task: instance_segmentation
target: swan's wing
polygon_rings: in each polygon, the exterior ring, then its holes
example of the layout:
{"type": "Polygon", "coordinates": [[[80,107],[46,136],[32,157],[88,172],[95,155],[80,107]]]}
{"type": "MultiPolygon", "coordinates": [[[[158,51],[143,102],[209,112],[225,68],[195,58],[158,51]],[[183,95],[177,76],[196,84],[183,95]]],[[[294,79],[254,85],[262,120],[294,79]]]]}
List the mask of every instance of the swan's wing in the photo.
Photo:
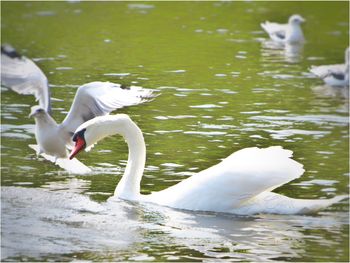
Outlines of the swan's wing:
{"type": "Polygon", "coordinates": [[[278,146],[263,149],[255,148],[247,148],[234,153],[225,159],[220,163],[189,178],[167,189],[151,195],[150,201],[177,208],[193,210],[229,212],[238,207],[257,195],[265,191],[270,191],[299,177],[303,174],[304,170],[301,164],[291,159],[292,155],[292,151],[286,150],[278,146]]]}
{"type": "Polygon", "coordinates": [[[79,87],[70,110],[68,114],[60,126],[65,132],[74,133],[77,128],[83,123],[97,116],[100,116],[108,114],[112,111],[122,107],[136,105],[151,100],[155,96],[152,89],[145,89],[137,86],[125,87],[121,85],[108,82],[92,82],[79,87]]]}
{"type": "Polygon", "coordinates": [[[20,94],[30,94],[34,95],[39,102],[40,106],[46,110],[46,111],[50,112],[50,93],[47,79],[45,75],[35,63],[29,59],[17,53],[13,47],[9,45],[1,45],[1,82],[3,85],[8,87],[20,94]]]}

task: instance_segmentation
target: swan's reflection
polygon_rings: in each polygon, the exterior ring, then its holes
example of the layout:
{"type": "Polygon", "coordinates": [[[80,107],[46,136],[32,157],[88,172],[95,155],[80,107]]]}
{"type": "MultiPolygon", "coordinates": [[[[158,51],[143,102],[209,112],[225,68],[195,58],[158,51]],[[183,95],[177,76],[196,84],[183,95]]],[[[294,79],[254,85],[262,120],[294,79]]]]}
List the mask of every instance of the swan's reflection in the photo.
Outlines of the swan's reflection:
{"type": "Polygon", "coordinates": [[[341,228],[342,223],[346,225],[347,219],[346,214],[340,215],[334,215],[329,213],[325,213],[321,216],[292,216],[270,215],[262,215],[251,217],[240,217],[228,214],[202,213],[198,213],[176,210],[169,208],[156,206],[149,204],[143,204],[143,210],[156,216],[152,222],[160,226],[159,229],[167,235],[167,243],[182,244],[191,249],[200,252],[205,256],[219,258],[225,256],[233,259],[246,260],[261,260],[265,261],[277,257],[293,257],[297,258],[304,253],[304,236],[303,232],[312,229],[321,229],[338,232],[341,228]]]}
{"type": "MultiPolygon", "coordinates": [[[[120,259],[121,252],[125,256],[121,259],[127,261],[132,249],[132,255],[141,255],[154,256],[158,253],[157,249],[161,246],[164,255],[181,255],[180,248],[189,250],[205,257],[216,258],[223,257],[240,260],[268,260],[278,257],[289,257],[297,258],[303,253],[306,236],[303,232],[312,229],[319,231],[318,242],[325,242],[323,235],[327,235],[331,232],[340,235],[347,222],[347,214],[326,213],[316,216],[286,216],[268,215],[249,217],[239,217],[231,215],[210,213],[197,213],[177,210],[150,204],[141,204],[112,199],[103,203],[94,202],[84,195],[78,194],[74,191],[55,188],[43,189],[8,187],[2,187],[2,259],[20,259],[25,256],[44,261],[49,256],[57,260],[63,259],[63,255],[74,253],[83,253],[94,255],[95,259],[103,260],[106,250],[110,259],[120,259]],[[145,242],[150,249],[145,250],[145,242]]],[[[81,254],[83,260],[85,254],[81,254]]]]}

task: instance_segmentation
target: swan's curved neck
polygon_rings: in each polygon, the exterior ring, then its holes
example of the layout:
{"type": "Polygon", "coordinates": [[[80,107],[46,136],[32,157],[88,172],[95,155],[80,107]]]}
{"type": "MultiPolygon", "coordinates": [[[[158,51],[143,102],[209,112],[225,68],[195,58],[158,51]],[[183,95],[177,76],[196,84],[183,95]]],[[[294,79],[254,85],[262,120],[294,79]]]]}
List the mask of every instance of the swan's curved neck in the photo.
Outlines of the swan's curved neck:
{"type": "Polygon", "coordinates": [[[140,196],[140,184],[144,169],[146,157],[146,149],[143,136],[141,131],[135,123],[130,120],[127,124],[117,128],[118,132],[123,136],[126,141],[128,145],[129,151],[128,162],[124,174],[121,179],[116,188],[114,195],[122,199],[135,200],[140,196]]]}

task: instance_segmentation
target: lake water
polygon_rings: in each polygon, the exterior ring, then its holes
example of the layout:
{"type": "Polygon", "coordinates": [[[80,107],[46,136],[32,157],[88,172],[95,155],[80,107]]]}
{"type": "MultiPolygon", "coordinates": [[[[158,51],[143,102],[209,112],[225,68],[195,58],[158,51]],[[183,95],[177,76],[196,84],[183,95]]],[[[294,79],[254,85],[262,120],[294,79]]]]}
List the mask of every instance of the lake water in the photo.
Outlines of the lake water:
{"type": "MultiPolygon", "coordinates": [[[[213,165],[233,152],[246,147],[279,145],[294,151],[294,158],[304,164],[306,173],[300,178],[274,191],[296,198],[326,198],[349,193],[349,116],[348,89],[330,88],[308,73],[310,65],[344,63],[344,50],[349,44],[349,2],[81,2],[1,2],[2,42],[11,43],[20,52],[33,59],[49,78],[53,99],[53,117],[59,122],[64,119],[79,85],[96,80],[138,85],[159,90],[161,94],[153,102],[117,111],[129,114],[144,132],[147,149],[146,169],[142,183],[142,193],[148,193],[166,188],[201,170],[213,165]],[[307,21],[302,25],[307,41],[299,50],[273,49],[266,42],[267,36],[259,26],[265,20],[285,22],[292,13],[300,13],[307,21]]],[[[86,260],[103,261],[269,261],[349,261],[349,208],[347,199],[313,216],[258,215],[249,217],[209,213],[194,213],[125,201],[108,202],[126,164],[127,149],[122,137],[116,136],[103,140],[91,152],[80,154],[79,159],[94,170],[92,174],[83,176],[69,174],[35,154],[27,145],[34,143],[34,120],[27,117],[34,100],[32,96],[23,96],[1,87],[1,182],[2,186],[1,257],[3,261],[86,260]]]]}

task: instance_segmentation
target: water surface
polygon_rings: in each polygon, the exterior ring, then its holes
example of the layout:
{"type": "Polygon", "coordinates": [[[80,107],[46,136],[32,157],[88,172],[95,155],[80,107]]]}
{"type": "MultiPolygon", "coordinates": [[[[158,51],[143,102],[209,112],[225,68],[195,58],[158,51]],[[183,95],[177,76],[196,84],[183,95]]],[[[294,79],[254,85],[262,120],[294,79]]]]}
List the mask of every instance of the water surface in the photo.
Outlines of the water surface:
{"type": "MultiPolygon", "coordinates": [[[[311,65],[344,63],[344,49],[349,45],[349,4],[345,2],[138,2],[73,2],[2,2],[2,41],[13,44],[22,54],[34,59],[49,79],[53,98],[53,117],[59,122],[63,120],[70,106],[77,88],[86,82],[100,80],[158,89],[161,95],[150,103],[119,110],[130,115],[143,131],[147,147],[147,162],[141,192],[148,193],[166,188],[216,163],[233,152],[246,147],[279,145],[294,151],[294,158],[304,164],[305,174],[299,179],[279,188],[277,192],[296,198],[326,198],[348,193],[349,175],[349,129],[348,90],[328,87],[307,72],[311,65]],[[291,13],[300,13],[307,21],[303,26],[307,41],[304,46],[297,49],[279,49],[271,46],[259,25],[264,20],[284,22],[291,13]]],[[[121,201],[107,202],[123,172],[127,158],[127,148],[122,138],[115,136],[100,142],[91,152],[81,154],[78,159],[95,170],[93,174],[85,176],[70,175],[35,154],[27,145],[35,143],[33,119],[26,118],[35,100],[30,96],[21,96],[3,87],[1,91],[2,219],[2,260],[65,260],[194,261],[242,260],[249,261],[271,260],[302,261],[348,261],[349,247],[348,201],[344,201],[316,215],[299,216],[258,215],[250,217],[205,213],[194,213],[121,201]]]]}

